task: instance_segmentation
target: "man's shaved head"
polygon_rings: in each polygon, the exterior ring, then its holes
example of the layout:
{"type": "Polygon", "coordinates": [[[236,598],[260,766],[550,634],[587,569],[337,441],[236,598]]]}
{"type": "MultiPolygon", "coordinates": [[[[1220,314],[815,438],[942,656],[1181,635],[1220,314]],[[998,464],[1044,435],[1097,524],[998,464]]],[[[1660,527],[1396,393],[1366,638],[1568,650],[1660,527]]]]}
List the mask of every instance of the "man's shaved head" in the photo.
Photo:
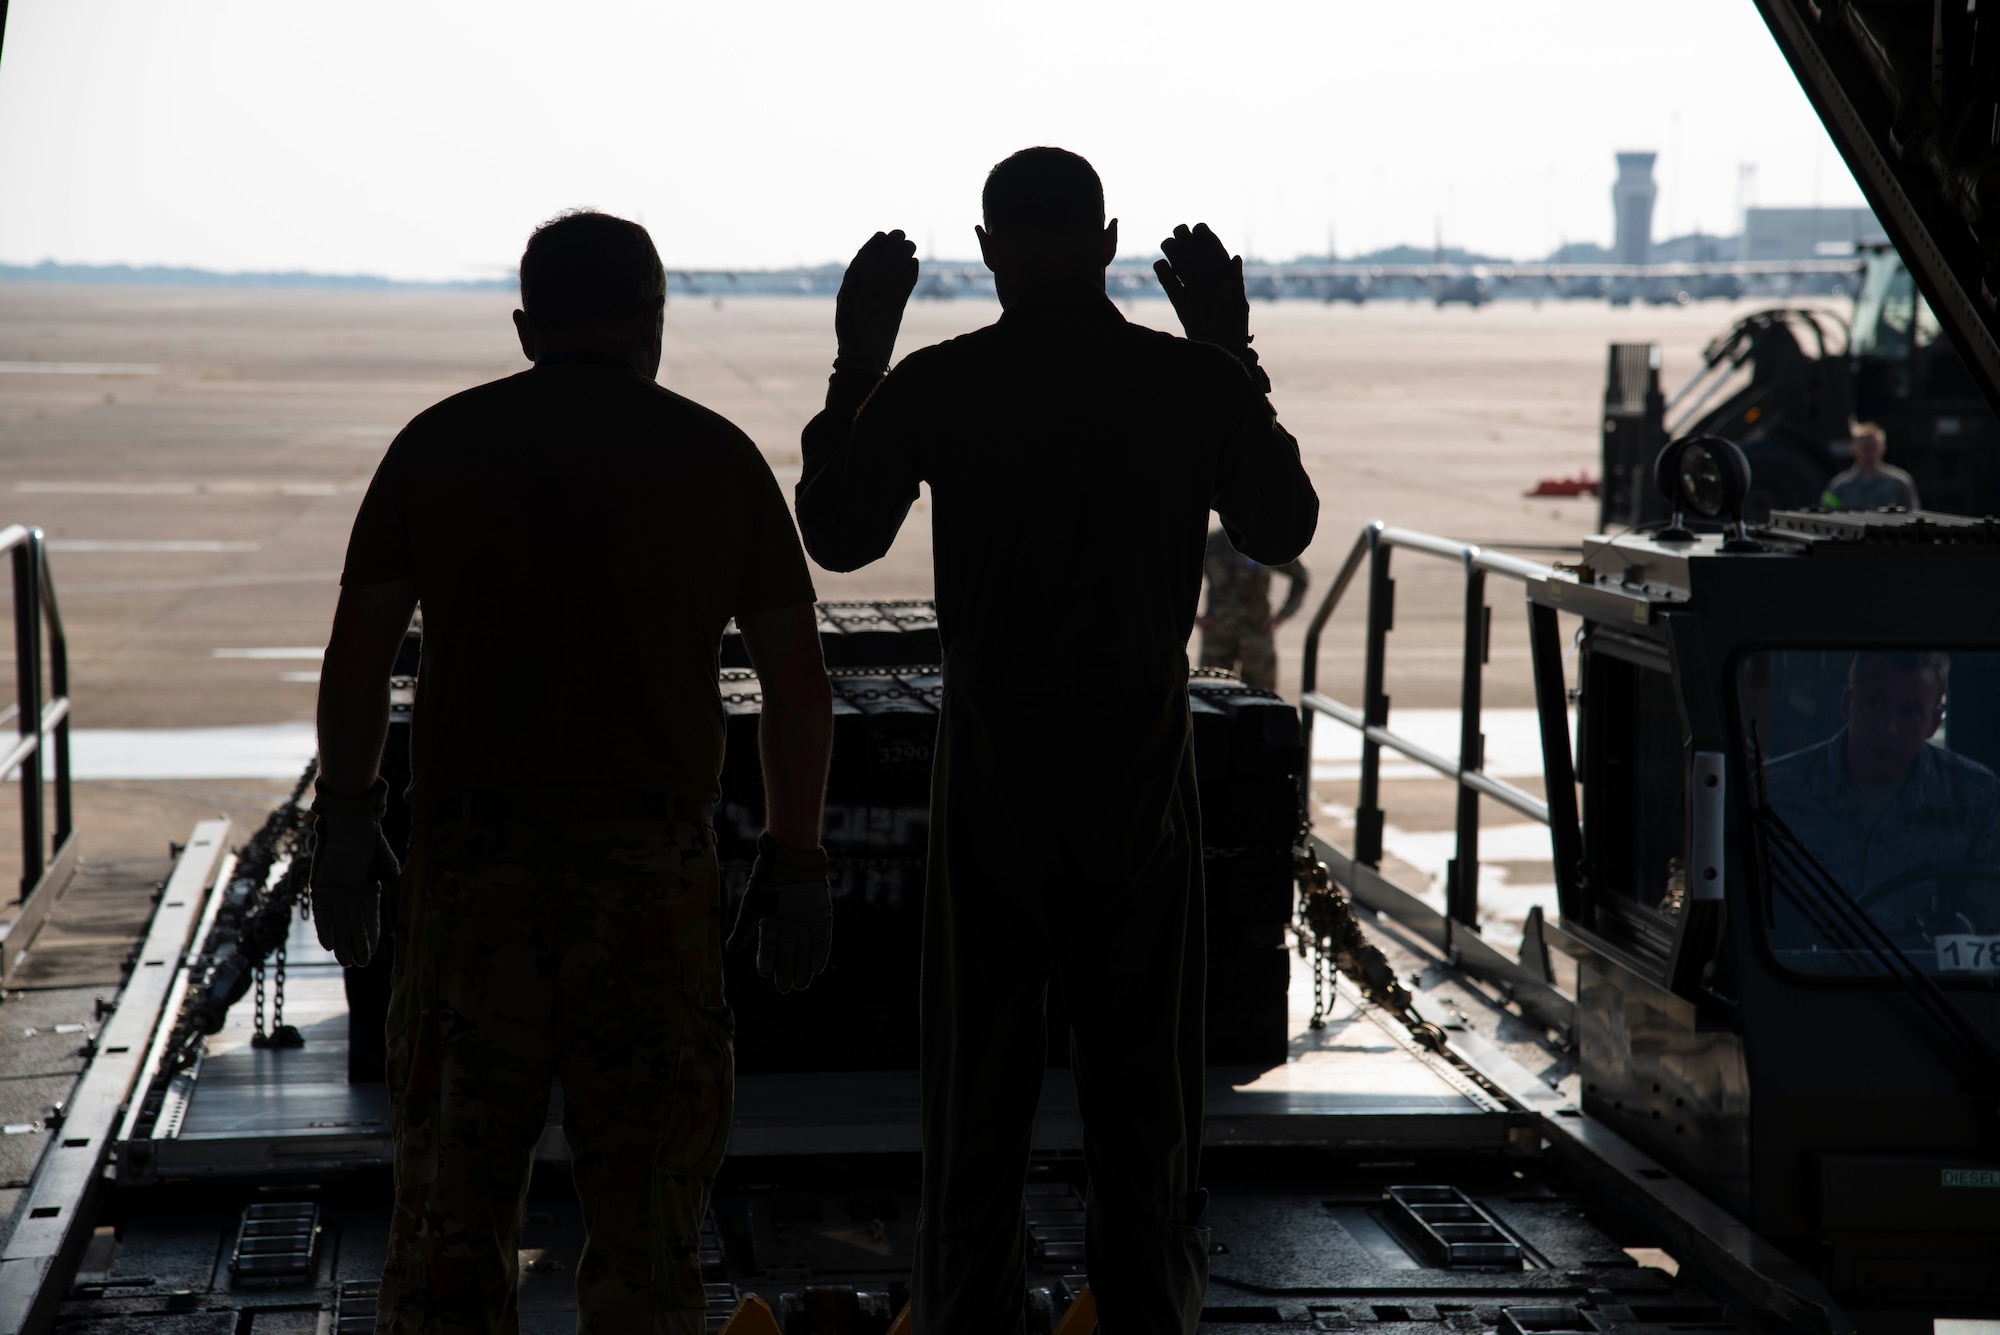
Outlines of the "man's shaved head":
{"type": "Polygon", "coordinates": [[[599,212],[582,210],[565,213],[536,228],[519,263],[522,307],[543,330],[560,331],[615,322],[638,314],[665,298],[666,280],[662,262],[647,229],[636,223],[599,212]]]}
{"type": "Polygon", "coordinates": [[[1018,151],[992,168],[983,187],[982,202],[985,229],[993,235],[1035,242],[1094,246],[1106,223],[1102,182],[1088,161],[1073,152],[1043,145],[1018,151]]]}

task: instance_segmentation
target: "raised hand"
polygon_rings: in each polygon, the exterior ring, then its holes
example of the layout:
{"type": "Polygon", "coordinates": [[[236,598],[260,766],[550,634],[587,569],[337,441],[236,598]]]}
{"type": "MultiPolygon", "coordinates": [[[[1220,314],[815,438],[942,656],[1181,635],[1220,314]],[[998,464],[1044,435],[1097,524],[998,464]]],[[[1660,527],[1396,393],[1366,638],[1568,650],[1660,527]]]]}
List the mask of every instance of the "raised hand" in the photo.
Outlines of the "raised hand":
{"type": "Polygon", "coordinates": [[[1211,343],[1239,355],[1249,346],[1249,306],[1245,292],[1241,256],[1231,256],[1205,222],[1194,226],[1180,225],[1160,244],[1165,257],[1154,264],[1155,273],[1181,320],[1188,339],[1211,343]]]}
{"type": "Polygon", "coordinates": [[[916,283],[919,269],[914,245],[901,230],[877,233],[861,246],[845,272],[837,299],[835,320],[840,360],[844,366],[878,374],[888,368],[908,298],[916,283]]]}

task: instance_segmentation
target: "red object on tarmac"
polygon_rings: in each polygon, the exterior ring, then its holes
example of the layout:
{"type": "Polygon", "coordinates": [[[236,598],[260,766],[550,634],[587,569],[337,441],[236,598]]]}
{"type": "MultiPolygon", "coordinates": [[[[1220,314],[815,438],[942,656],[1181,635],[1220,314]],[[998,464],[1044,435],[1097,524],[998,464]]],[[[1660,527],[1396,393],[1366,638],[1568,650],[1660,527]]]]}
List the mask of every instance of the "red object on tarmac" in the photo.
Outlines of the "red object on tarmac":
{"type": "Polygon", "coordinates": [[[1533,497],[1550,496],[1561,497],[1572,497],[1584,495],[1597,496],[1600,490],[1600,481],[1580,472],[1575,478],[1547,478],[1540,480],[1534,488],[1523,495],[1533,497]]]}

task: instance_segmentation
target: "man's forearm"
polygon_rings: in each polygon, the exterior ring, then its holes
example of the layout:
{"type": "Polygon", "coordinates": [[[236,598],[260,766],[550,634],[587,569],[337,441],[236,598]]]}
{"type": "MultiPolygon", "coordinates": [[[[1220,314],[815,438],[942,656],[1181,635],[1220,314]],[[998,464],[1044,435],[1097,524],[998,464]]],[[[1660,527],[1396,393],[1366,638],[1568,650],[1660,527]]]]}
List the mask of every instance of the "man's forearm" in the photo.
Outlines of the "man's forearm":
{"type": "Polygon", "coordinates": [[[881,371],[865,372],[837,367],[829,380],[824,408],[808,424],[802,433],[802,486],[827,465],[847,442],[857,413],[882,379],[881,371]]]}
{"type": "Polygon", "coordinates": [[[329,792],[345,795],[359,794],[375,784],[386,739],[390,709],[389,684],[386,677],[378,684],[323,683],[319,698],[317,720],[320,761],[319,784],[329,792]]]}
{"type": "Polygon", "coordinates": [[[317,716],[322,788],[327,792],[355,796],[372,786],[376,780],[388,728],[390,674],[417,601],[415,582],[408,579],[342,587],[322,667],[317,716]]]}
{"type": "Polygon", "coordinates": [[[766,684],[759,736],[766,802],[766,828],[777,842],[794,848],[811,849],[820,845],[827,772],[832,744],[832,706],[830,689],[822,673],[816,684],[809,680],[781,687],[775,692],[766,684]]]}
{"type": "Polygon", "coordinates": [[[802,438],[802,475],[796,491],[796,514],[805,549],[821,566],[838,571],[854,570],[881,557],[888,550],[918,494],[919,483],[913,451],[892,422],[883,422],[884,404],[870,400],[877,390],[896,381],[838,369],[830,381],[826,406],[805,429],[802,438]]]}
{"type": "Polygon", "coordinates": [[[1234,481],[1213,503],[1235,548],[1258,563],[1277,569],[1294,562],[1310,542],[1316,529],[1319,505],[1317,495],[1303,467],[1297,442],[1275,417],[1259,414],[1263,419],[1252,432],[1234,481]]]}

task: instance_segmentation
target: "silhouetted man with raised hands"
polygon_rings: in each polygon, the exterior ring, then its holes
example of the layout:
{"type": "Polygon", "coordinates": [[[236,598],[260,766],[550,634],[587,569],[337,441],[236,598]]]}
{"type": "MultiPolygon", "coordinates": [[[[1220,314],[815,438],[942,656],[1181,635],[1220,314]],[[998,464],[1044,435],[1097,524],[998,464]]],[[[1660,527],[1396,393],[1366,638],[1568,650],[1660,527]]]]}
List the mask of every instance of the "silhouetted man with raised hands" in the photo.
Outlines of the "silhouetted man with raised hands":
{"type": "Polygon", "coordinates": [[[945,694],[935,765],[922,976],[924,1187],[912,1286],[917,1335],[1015,1334],[1025,1325],[1023,1186],[1046,1059],[1045,1002],[1053,975],[1073,1024],[1073,1069],[1085,1130],[1088,1173],[1087,1268],[1107,1335],[1195,1330],[1206,1280],[1205,1195],[1197,1187],[1202,1108],[1204,961],[1201,855],[1187,691],[1187,659],[1211,507],[1245,555],[1270,566],[1293,560],[1314,533],[1318,505],[1293,439],[1277,424],[1250,341],[1241,269],[1206,227],[1177,228],[1156,268],[1190,338],[1129,325],[1104,295],[1104,271],[1117,249],[1096,172],[1078,155],[1033,147],[996,165],[985,184],[979,241],[1004,311],[997,324],[911,355],[884,377],[916,272],[914,249],[900,231],[873,236],[847,270],[836,313],[839,351],[825,409],[806,429],[797,511],[808,551],[827,568],[851,571],[885,553],[923,483],[931,487],[945,694]],[[1076,571],[1116,566],[1127,574],[1123,596],[1109,605],[1074,597],[1076,571]],[[1068,671],[1051,674],[1023,652],[1029,640],[1070,645],[1068,671]]]}

